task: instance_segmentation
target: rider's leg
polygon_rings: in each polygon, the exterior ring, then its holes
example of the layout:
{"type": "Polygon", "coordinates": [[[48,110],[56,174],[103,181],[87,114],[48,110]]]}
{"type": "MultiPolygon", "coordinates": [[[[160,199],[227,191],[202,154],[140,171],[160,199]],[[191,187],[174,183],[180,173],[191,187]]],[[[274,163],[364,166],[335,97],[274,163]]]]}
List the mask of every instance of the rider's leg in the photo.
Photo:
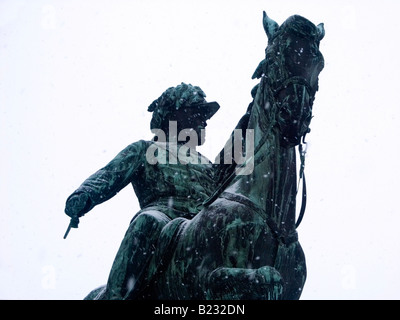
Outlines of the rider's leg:
{"type": "Polygon", "coordinates": [[[171,219],[163,213],[155,210],[149,210],[140,213],[134,218],[129,227],[121,244],[111,269],[106,288],[98,295],[97,299],[104,299],[117,300],[126,298],[133,289],[138,285],[143,277],[144,273],[151,258],[154,253],[156,244],[162,229],[171,219]]]}

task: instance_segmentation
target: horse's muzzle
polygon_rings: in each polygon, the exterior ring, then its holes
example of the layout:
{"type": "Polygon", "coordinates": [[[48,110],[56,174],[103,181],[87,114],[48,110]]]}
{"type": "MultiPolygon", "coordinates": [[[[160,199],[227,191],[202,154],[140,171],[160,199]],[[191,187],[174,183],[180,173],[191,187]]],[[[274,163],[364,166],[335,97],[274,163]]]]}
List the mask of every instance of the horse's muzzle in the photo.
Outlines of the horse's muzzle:
{"type": "Polygon", "coordinates": [[[297,145],[301,142],[301,138],[310,131],[309,127],[312,116],[312,107],[314,96],[310,94],[310,91],[307,85],[298,83],[290,83],[278,93],[276,97],[279,110],[278,114],[277,123],[281,136],[281,144],[286,147],[292,147],[297,145]]]}

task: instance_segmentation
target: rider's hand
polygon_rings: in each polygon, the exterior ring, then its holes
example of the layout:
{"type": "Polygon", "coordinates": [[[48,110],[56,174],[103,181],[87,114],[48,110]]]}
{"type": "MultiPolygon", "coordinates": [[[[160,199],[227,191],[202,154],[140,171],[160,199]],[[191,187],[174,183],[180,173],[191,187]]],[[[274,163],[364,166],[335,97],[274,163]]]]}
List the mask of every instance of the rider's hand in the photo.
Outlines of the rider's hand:
{"type": "Polygon", "coordinates": [[[85,193],[76,193],[78,194],[73,194],[68,198],[66,203],[65,212],[68,216],[73,217],[80,217],[84,215],[83,211],[87,205],[89,198],[89,196],[85,193]]]}

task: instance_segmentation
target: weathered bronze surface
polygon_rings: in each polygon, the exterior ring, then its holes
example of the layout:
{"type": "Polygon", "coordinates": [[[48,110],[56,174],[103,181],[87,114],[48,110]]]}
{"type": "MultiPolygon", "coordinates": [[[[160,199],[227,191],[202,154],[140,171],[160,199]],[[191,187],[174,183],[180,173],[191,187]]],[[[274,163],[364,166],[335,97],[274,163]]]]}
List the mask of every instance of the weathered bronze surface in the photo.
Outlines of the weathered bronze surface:
{"type": "MultiPolygon", "coordinates": [[[[305,259],[296,231],[296,197],[297,191],[296,146],[300,146],[309,130],[315,93],[318,89],[318,76],[325,63],[319,49],[320,40],[324,37],[323,24],[316,26],[305,18],[296,15],[289,18],[280,26],[264,13],[263,24],[269,40],[265,58],[258,66],[253,77],[261,80],[252,91],[253,99],[226,146],[212,164],[195,150],[196,146],[203,142],[202,135],[206,122],[220,108],[216,102],[206,103],[204,93],[199,87],[183,84],[169,89],[149,106],[149,111],[153,113],[151,127],[157,138],[152,141],[142,140],[132,144],[118,154],[109,164],[92,175],[68,198],[65,211],[71,218],[71,227],[77,227],[78,219],[97,205],[109,199],[128,184],[132,184],[139,201],[141,209],[132,220],[117,254],[106,286],[93,290],[85,299],[299,299],[306,279],[305,259]],[[238,161],[235,150],[239,144],[245,160],[238,161]]],[[[302,162],[300,175],[304,172],[302,162]]]]}

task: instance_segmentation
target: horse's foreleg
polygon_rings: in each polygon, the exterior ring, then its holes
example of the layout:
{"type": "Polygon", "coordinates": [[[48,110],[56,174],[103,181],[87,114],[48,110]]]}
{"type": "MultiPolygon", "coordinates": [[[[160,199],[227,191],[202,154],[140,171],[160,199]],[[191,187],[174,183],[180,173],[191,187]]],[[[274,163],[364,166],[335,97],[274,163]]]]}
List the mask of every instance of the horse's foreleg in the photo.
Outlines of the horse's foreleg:
{"type": "Polygon", "coordinates": [[[274,300],[281,299],[283,291],[283,283],[281,275],[275,268],[269,266],[265,266],[257,269],[235,268],[218,268],[211,272],[208,279],[207,299],[214,300],[243,300],[247,299],[268,300],[274,300]]]}

